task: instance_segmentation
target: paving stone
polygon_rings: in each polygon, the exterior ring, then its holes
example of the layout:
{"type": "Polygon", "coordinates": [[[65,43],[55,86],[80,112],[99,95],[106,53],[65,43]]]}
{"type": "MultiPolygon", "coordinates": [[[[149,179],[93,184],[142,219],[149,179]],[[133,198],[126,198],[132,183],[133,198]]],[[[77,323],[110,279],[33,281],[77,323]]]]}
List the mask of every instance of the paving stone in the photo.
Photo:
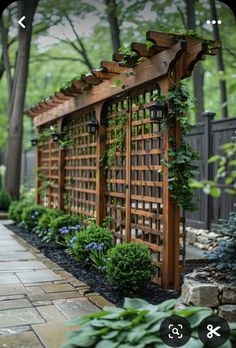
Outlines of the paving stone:
{"type": "Polygon", "coordinates": [[[90,291],[90,287],[82,287],[78,288],[78,290],[81,295],[85,295],[86,293],[90,291]]]}
{"type": "Polygon", "coordinates": [[[52,271],[47,269],[39,271],[23,272],[17,272],[16,274],[20,279],[23,283],[43,282],[46,281],[44,282],[55,280],[60,280],[61,278],[60,276],[56,274],[52,271]]]}
{"type": "Polygon", "coordinates": [[[21,333],[26,332],[31,330],[31,327],[27,325],[23,325],[25,326],[17,326],[5,328],[1,328],[0,331],[0,336],[3,335],[5,336],[6,335],[18,334],[21,333]]]}
{"type": "Polygon", "coordinates": [[[56,271],[57,274],[61,276],[61,278],[68,280],[67,279],[75,278],[72,276],[73,275],[69,273],[63,270],[64,271],[56,271]]]}
{"type": "Polygon", "coordinates": [[[213,307],[211,308],[218,307],[219,303],[219,289],[217,284],[211,284],[198,282],[190,279],[185,279],[182,287],[181,298],[183,303],[187,305],[206,306],[213,307]]]}
{"type": "Polygon", "coordinates": [[[27,291],[32,294],[43,294],[45,293],[41,287],[37,286],[29,286],[31,287],[26,287],[27,291]]]}
{"type": "Polygon", "coordinates": [[[20,261],[14,262],[16,261],[12,261],[8,262],[1,262],[0,265],[0,272],[10,271],[28,270],[39,269],[45,268],[45,266],[42,262],[38,261],[20,261]]]}
{"type": "Polygon", "coordinates": [[[46,306],[42,306],[36,307],[37,309],[40,313],[43,318],[48,322],[64,322],[66,321],[66,317],[59,311],[55,305],[50,305],[46,306]]]}
{"type": "Polygon", "coordinates": [[[223,304],[236,304],[236,286],[232,286],[232,285],[225,284],[223,288],[223,292],[222,301],[223,304]]]}
{"type": "Polygon", "coordinates": [[[40,339],[47,348],[58,348],[62,346],[65,341],[66,341],[65,336],[66,333],[75,329],[75,327],[67,327],[62,323],[55,323],[57,324],[47,323],[49,324],[45,324],[33,325],[32,327],[35,332],[40,339]]]}
{"type": "Polygon", "coordinates": [[[90,313],[99,311],[100,310],[86,299],[87,298],[82,297],[82,298],[66,300],[67,299],[53,301],[54,303],[58,308],[68,319],[72,319],[78,316],[86,314],[90,314],[90,313]]]}
{"type": "Polygon", "coordinates": [[[0,274],[0,282],[1,286],[3,284],[20,284],[20,280],[15,276],[17,275],[6,273],[2,274],[0,274]]]}
{"type": "Polygon", "coordinates": [[[3,301],[17,299],[22,299],[26,297],[26,295],[9,295],[5,296],[0,296],[0,301],[3,301]]]}
{"type": "Polygon", "coordinates": [[[41,287],[43,285],[51,285],[55,283],[47,281],[45,282],[40,282],[28,283],[24,283],[25,288],[26,287],[31,286],[29,287],[39,286],[41,287]]]}
{"type": "Polygon", "coordinates": [[[88,287],[87,284],[86,284],[79,280],[75,278],[71,281],[70,280],[70,284],[71,284],[76,287],[88,287]]]}
{"type": "Polygon", "coordinates": [[[36,310],[35,308],[17,308],[19,309],[14,309],[4,310],[0,311],[0,327],[5,327],[21,325],[27,325],[39,323],[43,323],[45,321],[44,320],[36,310]]]}
{"type": "Polygon", "coordinates": [[[18,284],[16,285],[0,285],[0,296],[3,295],[9,295],[22,294],[26,294],[27,292],[24,286],[22,285],[18,285],[18,284]]]}
{"type": "Polygon", "coordinates": [[[90,302],[91,302],[97,306],[102,309],[105,306],[115,306],[112,303],[107,300],[102,296],[98,294],[96,295],[92,295],[88,294],[86,297],[88,298],[90,302]]]}
{"type": "Polygon", "coordinates": [[[59,271],[63,270],[61,267],[54,262],[48,259],[44,259],[43,261],[44,265],[45,265],[52,270],[56,271],[55,270],[59,271]]]}
{"type": "Polygon", "coordinates": [[[45,306],[53,304],[52,303],[52,301],[48,301],[50,300],[46,301],[36,301],[32,302],[33,306],[36,306],[34,307],[39,306],[45,306]]]}
{"type": "Polygon", "coordinates": [[[68,291],[66,292],[49,293],[39,294],[28,294],[29,299],[33,302],[34,301],[36,301],[41,300],[39,301],[49,300],[64,299],[71,298],[75,298],[79,297],[79,292],[77,291],[68,291]]]}
{"type": "MultiPolygon", "coordinates": [[[[0,257],[0,261],[17,260],[27,260],[36,259],[36,258],[33,254],[29,252],[25,252],[21,251],[12,253],[13,252],[2,252],[2,250],[1,249],[0,257]]],[[[0,243],[1,245],[1,241],[0,243]]]]}
{"type": "Polygon", "coordinates": [[[24,298],[25,299],[18,299],[10,300],[0,301],[0,310],[13,309],[17,308],[32,307],[32,305],[30,301],[28,299],[24,298]]]}
{"type": "Polygon", "coordinates": [[[41,287],[46,293],[59,292],[72,291],[76,289],[71,285],[69,284],[53,284],[51,285],[42,285],[41,287]]]}
{"type": "Polygon", "coordinates": [[[0,347],[9,348],[44,348],[35,334],[35,333],[31,331],[29,332],[25,332],[20,334],[16,334],[9,336],[0,336],[0,347]]]}

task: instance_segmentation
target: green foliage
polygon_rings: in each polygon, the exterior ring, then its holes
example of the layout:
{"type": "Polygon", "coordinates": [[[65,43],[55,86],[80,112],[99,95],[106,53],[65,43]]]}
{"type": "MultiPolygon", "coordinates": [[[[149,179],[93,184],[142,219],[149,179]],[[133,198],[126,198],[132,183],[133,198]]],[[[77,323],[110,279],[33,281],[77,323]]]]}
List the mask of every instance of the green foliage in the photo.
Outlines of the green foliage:
{"type": "Polygon", "coordinates": [[[230,212],[228,220],[221,219],[219,222],[221,226],[217,231],[221,234],[225,236],[229,237],[229,239],[220,241],[220,245],[216,248],[207,254],[208,258],[215,261],[216,266],[219,270],[224,269],[231,271],[228,276],[228,280],[236,285],[236,212],[230,212]]]}
{"type": "Polygon", "coordinates": [[[1,191],[0,189],[0,210],[8,211],[6,210],[8,210],[11,203],[11,198],[8,192],[2,189],[1,191]]]}
{"type": "Polygon", "coordinates": [[[109,249],[112,247],[112,235],[111,231],[103,227],[97,225],[91,222],[82,232],[76,233],[74,242],[72,246],[72,250],[77,260],[81,263],[85,263],[87,258],[98,270],[99,266],[104,266],[104,257],[109,249]],[[103,245],[103,247],[99,249],[98,245],[103,245]],[[93,249],[92,242],[94,247],[93,249]],[[97,249],[98,246],[98,251],[97,249]]]}
{"type": "Polygon", "coordinates": [[[111,129],[112,128],[114,127],[116,131],[115,138],[114,138],[112,143],[109,147],[104,153],[101,159],[101,161],[105,169],[106,169],[114,165],[116,152],[122,153],[121,152],[125,150],[126,130],[127,114],[124,112],[120,112],[117,116],[116,118],[113,118],[109,120],[108,125],[111,129]]]}
{"type": "Polygon", "coordinates": [[[67,214],[60,216],[53,220],[50,226],[50,230],[48,234],[49,239],[54,241],[59,244],[60,244],[65,247],[67,247],[69,242],[74,235],[76,231],[80,231],[83,227],[82,220],[83,222],[83,217],[78,215],[74,215],[67,214]]]}
{"type": "Polygon", "coordinates": [[[22,218],[22,223],[21,227],[22,227],[25,229],[32,231],[37,227],[38,223],[38,222],[41,217],[47,210],[47,208],[41,205],[33,205],[26,207],[23,209],[22,218]]]}
{"type": "MultiPolygon", "coordinates": [[[[173,299],[165,301],[158,305],[153,305],[141,299],[135,298],[126,298],[123,308],[109,307],[104,307],[102,311],[86,315],[75,319],[68,324],[72,326],[78,326],[78,328],[67,335],[68,339],[68,343],[63,348],[87,347],[94,348],[129,348],[133,347],[140,348],[165,348],[166,346],[163,342],[160,336],[160,327],[163,320],[173,315],[184,317],[190,323],[192,330],[192,334],[188,346],[194,348],[203,348],[203,344],[200,340],[197,332],[197,328],[200,322],[207,317],[213,314],[212,309],[205,307],[188,307],[184,309],[176,310],[173,308],[178,300],[173,299]]],[[[235,330],[235,323],[230,323],[231,330],[235,330]]],[[[231,347],[230,340],[228,340],[228,346],[231,347]]]]}
{"type": "Polygon", "coordinates": [[[231,136],[231,142],[224,144],[221,148],[223,154],[221,155],[216,154],[209,159],[207,163],[217,163],[218,167],[217,168],[216,174],[213,180],[204,180],[199,182],[193,179],[191,185],[194,188],[201,188],[206,194],[210,194],[212,197],[216,198],[220,196],[222,192],[221,185],[223,180],[226,187],[225,192],[231,195],[236,195],[236,140],[236,136],[231,136]]]}
{"type": "Polygon", "coordinates": [[[138,243],[128,243],[118,244],[108,252],[107,273],[110,283],[116,286],[120,289],[125,293],[135,293],[145,283],[150,280],[154,270],[151,257],[149,253],[148,247],[138,243]]]}
{"type": "Polygon", "coordinates": [[[16,223],[20,223],[22,220],[22,216],[23,210],[27,207],[28,207],[32,206],[32,202],[29,200],[24,200],[20,201],[13,201],[10,206],[9,209],[9,218],[16,222],[16,223]]]}
{"type": "Polygon", "coordinates": [[[192,162],[200,159],[199,154],[194,150],[192,146],[185,141],[184,137],[191,128],[187,120],[188,111],[193,108],[193,102],[185,86],[181,83],[177,83],[169,92],[166,98],[161,98],[164,102],[168,103],[169,113],[162,119],[162,129],[167,129],[171,131],[173,130],[173,118],[179,120],[180,124],[180,146],[177,146],[176,140],[174,136],[170,139],[170,146],[167,158],[162,159],[161,163],[169,168],[168,188],[171,192],[171,198],[186,211],[193,211],[197,209],[197,206],[195,202],[195,196],[189,181],[196,176],[198,167],[192,162]]]}
{"type": "Polygon", "coordinates": [[[48,240],[48,234],[50,231],[51,225],[54,220],[60,216],[62,216],[63,212],[57,209],[47,209],[46,211],[41,217],[38,222],[38,225],[36,231],[35,231],[37,235],[41,238],[46,241],[48,240]]]}

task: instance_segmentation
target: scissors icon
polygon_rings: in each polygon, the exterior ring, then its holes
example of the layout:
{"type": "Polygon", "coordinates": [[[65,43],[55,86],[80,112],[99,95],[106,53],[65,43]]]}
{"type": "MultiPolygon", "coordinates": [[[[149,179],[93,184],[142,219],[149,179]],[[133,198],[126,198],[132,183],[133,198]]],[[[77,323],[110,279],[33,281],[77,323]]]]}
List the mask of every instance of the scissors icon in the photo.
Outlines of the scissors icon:
{"type": "Polygon", "coordinates": [[[207,338],[210,339],[214,336],[213,335],[220,337],[221,336],[217,331],[222,327],[218,326],[214,328],[213,325],[209,324],[208,326],[207,324],[207,329],[209,332],[207,334],[207,338]]]}

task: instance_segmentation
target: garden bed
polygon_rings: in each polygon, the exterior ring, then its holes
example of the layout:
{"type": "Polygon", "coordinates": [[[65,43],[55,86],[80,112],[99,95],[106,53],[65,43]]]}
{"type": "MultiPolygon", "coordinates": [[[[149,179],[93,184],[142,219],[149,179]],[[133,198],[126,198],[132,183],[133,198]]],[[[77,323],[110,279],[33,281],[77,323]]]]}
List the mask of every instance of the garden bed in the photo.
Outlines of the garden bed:
{"type": "MultiPolygon", "coordinates": [[[[103,296],[109,301],[119,307],[123,305],[124,300],[124,296],[120,290],[109,284],[105,276],[97,271],[88,267],[79,265],[73,256],[68,254],[65,250],[57,244],[53,242],[46,243],[41,240],[35,233],[25,232],[19,229],[16,224],[12,224],[6,226],[12,231],[20,236],[30,244],[35,247],[43,254],[69,272],[76,278],[90,286],[92,292],[97,292],[103,296]]],[[[135,294],[134,297],[139,297],[144,299],[153,304],[157,304],[172,298],[178,298],[180,294],[179,291],[165,290],[158,285],[151,282],[149,282],[139,291],[141,292],[135,294]]]]}

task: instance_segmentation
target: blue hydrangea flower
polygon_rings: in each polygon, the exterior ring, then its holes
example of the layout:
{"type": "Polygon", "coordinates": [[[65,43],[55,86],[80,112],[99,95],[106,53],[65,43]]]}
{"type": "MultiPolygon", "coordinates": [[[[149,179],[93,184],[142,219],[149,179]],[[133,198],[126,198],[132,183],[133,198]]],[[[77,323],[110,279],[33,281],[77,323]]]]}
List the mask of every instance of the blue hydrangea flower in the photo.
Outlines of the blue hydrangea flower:
{"type": "Polygon", "coordinates": [[[97,243],[96,242],[92,242],[88,244],[85,248],[88,250],[96,249],[97,247],[97,243]]]}
{"type": "Polygon", "coordinates": [[[104,248],[104,243],[100,243],[97,247],[97,250],[103,250],[104,248]]]}
{"type": "Polygon", "coordinates": [[[77,240],[76,236],[74,236],[70,241],[69,245],[70,245],[71,248],[73,248],[76,240],[77,240]]]}
{"type": "Polygon", "coordinates": [[[61,234],[68,234],[70,232],[68,228],[65,226],[59,229],[59,230],[61,234]]]}

